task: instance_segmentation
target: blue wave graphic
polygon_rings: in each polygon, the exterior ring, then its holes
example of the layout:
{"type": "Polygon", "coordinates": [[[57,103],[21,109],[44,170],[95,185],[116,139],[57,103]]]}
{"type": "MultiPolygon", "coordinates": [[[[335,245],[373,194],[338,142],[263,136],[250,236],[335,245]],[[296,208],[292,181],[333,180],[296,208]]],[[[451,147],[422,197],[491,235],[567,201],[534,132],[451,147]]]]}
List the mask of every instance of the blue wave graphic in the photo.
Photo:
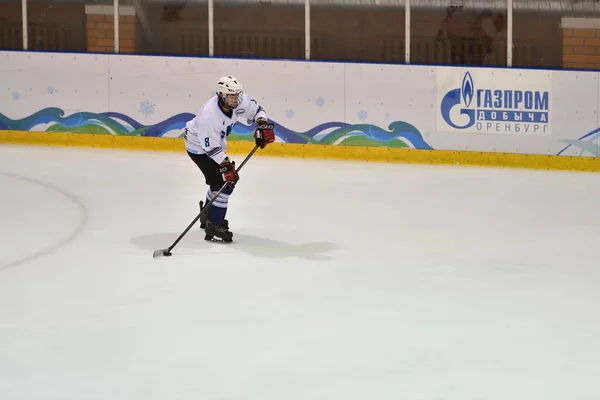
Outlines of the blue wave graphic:
{"type": "MultiPolygon", "coordinates": [[[[9,130],[63,132],[74,131],[80,133],[94,133],[154,137],[162,137],[168,132],[175,130],[183,130],[186,123],[195,116],[190,113],[180,113],[155,124],[145,125],[125,114],[114,112],[93,113],[89,112],[78,112],[68,115],[62,109],[53,107],[41,110],[25,118],[14,120],[0,113],[0,129],[9,130]]],[[[342,122],[328,122],[321,124],[306,131],[295,131],[273,120],[275,127],[275,135],[284,142],[298,144],[324,144],[333,145],[352,144],[365,146],[370,145],[397,147],[413,147],[419,149],[433,149],[424,139],[417,128],[410,124],[402,121],[397,121],[390,123],[387,129],[371,124],[349,124],[342,122]]],[[[232,131],[232,140],[242,140],[253,141],[253,134],[257,125],[249,121],[245,124],[241,123],[236,124],[232,131]]]]}
{"type": "Polygon", "coordinates": [[[177,129],[182,131],[185,127],[185,124],[195,116],[190,113],[180,113],[165,120],[159,123],[149,126],[142,128],[143,130],[140,134],[140,136],[160,137],[171,130],[177,129]]]}
{"type": "Polygon", "coordinates": [[[592,141],[597,140],[600,134],[600,128],[598,128],[577,139],[573,140],[561,140],[561,142],[568,143],[568,145],[558,152],[557,155],[561,155],[568,149],[572,146],[574,146],[580,149],[579,154],[581,157],[586,151],[597,157],[600,157],[600,146],[592,141]]]}
{"type": "Polygon", "coordinates": [[[101,114],[109,118],[117,118],[126,122],[136,129],[136,130],[141,128],[145,126],[141,124],[132,118],[124,114],[119,113],[115,112],[106,112],[101,114]]]}

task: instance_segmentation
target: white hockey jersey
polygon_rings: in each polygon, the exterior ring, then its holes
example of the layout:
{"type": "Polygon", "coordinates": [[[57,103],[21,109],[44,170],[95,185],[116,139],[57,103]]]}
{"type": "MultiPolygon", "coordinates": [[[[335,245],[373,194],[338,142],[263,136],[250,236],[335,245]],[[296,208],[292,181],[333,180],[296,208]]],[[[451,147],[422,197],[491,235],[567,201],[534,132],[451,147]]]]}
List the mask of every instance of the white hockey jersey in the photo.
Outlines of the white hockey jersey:
{"type": "Polygon", "coordinates": [[[218,96],[214,95],[203,105],[198,113],[193,119],[186,123],[184,135],[185,147],[190,153],[199,154],[206,154],[219,164],[226,158],[227,143],[226,139],[233,129],[234,125],[240,120],[249,120],[254,121],[259,118],[267,118],[265,111],[256,101],[245,94],[242,94],[237,108],[233,109],[231,118],[223,112],[218,103],[218,96]]]}

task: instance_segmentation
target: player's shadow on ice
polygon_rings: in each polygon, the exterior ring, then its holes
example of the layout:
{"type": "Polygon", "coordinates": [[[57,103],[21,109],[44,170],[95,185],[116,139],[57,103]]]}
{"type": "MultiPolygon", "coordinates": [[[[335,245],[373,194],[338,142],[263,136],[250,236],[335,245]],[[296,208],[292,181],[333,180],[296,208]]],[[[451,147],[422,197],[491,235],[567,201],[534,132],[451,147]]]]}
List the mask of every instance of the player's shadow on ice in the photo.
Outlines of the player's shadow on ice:
{"type": "MultiPolygon", "coordinates": [[[[297,258],[312,261],[327,261],[333,259],[327,253],[337,249],[337,244],[329,242],[317,242],[294,244],[256,236],[234,233],[233,243],[212,243],[204,240],[204,231],[193,229],[186,234],[172,251],[173,255],[178,254],[196,254],[206,251],[224,253],[243,252],[253,256],[273,259],[282,258],[297,258]]],[[[182,232],[175,233],[160,233],[135,237],[130,240],[138,247],[151,252],[155,250],[168,248],[182,232]]]]}
{"type": "Polygon", "coordinates": [[[236,247],[245,252],[258,257],[271,258],[298,258],[313,261],[325,261],[333,259],[324,253],[330,252],[337,249],[337,244],[329,242],[313,242],[309,243],[293,244],[266,238],[241,234],[234,234],[234,240],[236,247]]]}

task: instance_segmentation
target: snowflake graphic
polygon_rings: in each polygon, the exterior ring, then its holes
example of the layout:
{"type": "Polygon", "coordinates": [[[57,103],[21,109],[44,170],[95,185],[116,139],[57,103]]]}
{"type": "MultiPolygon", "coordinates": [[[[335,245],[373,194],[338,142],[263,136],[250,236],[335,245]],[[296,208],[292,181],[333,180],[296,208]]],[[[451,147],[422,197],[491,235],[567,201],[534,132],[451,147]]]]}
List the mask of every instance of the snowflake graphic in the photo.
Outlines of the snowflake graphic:
{"type": "Polygon", "coordinates": [[[20,93],[18,92],[12,92],[12,99],[15,100],[15,101],[20,99],[20,93]]]}
{"type": "Polygon", "coordinates": [[[286,116],[291,119],[295,116],[295,111],[291,109],[288,109],[286,112],[286,116]]]}
{"type": "Polygon", "coordinates": [[[391,115],[389,114],[391,113],[385,113],[384,115],[385,119],[389,119],[391,115]]]}
{"type": "Polygon", "coordinates": [[[363,110],[360,110],[357,115],[358,115],[359,120],[363,121],[367,119],[368,118],[368,114],[367,111],[363,110]]]}
{"type": "Polygon", "coordinates": [[[155,104],[148,100],[145,100],[140,102],[140,111],[143,115],[147,117],[150,115],[154,114],[155,108],[155,104]]]}
{"type": "Polygon", "coordinates": [[[320,107],[323,107],[325,104],[325,99],[321,96],[316,99],[316,105],[320,107]]]}
{"type": "Polygon", "coordinates": [[[50,87],[47,89],[47,93],[52,95],[53,94],[56,92],[56,89],[50,87]]]}

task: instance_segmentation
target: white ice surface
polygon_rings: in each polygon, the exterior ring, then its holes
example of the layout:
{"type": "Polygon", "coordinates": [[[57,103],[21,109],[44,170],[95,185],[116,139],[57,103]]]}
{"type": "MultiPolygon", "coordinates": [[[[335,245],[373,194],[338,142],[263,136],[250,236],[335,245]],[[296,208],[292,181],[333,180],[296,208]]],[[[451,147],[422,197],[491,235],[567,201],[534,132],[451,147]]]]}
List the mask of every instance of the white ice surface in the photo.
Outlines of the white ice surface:
{"type": "Polygon", "coordinates": [[[235,242],[227,245],[206,242],[196,225],[167,258],[153,259],[153,250],[168,247],[196,216],[206,185],[187,155],[86,149],[4,146],[0,147],[0,400],[13,400],[445,400],[600,400],[600,174],[463,167],[333,162],[253,157],[240,173],[241,179],[231,199],[228,215],[235,242]]]}

